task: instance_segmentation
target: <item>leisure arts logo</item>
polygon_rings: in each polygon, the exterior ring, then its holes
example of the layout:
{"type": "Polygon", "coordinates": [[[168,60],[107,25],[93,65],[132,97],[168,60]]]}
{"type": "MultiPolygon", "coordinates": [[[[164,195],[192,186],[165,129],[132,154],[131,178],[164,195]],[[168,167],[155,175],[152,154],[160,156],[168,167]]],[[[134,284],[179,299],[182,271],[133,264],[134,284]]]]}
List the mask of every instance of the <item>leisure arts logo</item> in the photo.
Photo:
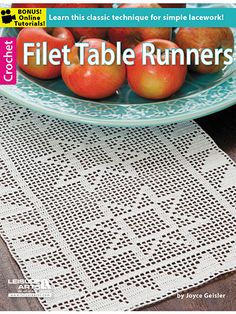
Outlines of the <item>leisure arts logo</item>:
{"type": "Polygon", "coordinates": [[[8,297],[39,297],[48,298],[52,297],[52,288],[50,284],[48,279],[33,279],[29,280],[25,279],[9,279],[8,282],[9,287],[10,285],[11,292],[8,293],[8,297]]]}

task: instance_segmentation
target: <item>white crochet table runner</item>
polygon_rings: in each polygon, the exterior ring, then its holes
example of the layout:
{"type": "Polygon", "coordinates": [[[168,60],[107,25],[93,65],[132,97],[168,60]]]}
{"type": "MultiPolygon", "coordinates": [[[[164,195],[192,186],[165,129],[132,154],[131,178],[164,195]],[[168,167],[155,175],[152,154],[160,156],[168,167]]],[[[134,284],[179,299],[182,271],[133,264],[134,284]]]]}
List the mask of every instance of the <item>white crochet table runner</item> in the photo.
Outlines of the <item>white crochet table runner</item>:
{"type": "Polygon", "coordinates": [[[191,122],[141,129],[123,129],[91,126],[65,122],[40,115],[19,107],[2,96],[0,110],[1,141],[0,146],[0,168],[1,172],[0,199],[0,232],[27,279],[48,279],[53,296],[38,298],[46,310],[123,310],[134,309],[159,300],[183,290],[196,286],[236,267],[236,178],[236,166],[215,144],[197,124],[191,122]]]}

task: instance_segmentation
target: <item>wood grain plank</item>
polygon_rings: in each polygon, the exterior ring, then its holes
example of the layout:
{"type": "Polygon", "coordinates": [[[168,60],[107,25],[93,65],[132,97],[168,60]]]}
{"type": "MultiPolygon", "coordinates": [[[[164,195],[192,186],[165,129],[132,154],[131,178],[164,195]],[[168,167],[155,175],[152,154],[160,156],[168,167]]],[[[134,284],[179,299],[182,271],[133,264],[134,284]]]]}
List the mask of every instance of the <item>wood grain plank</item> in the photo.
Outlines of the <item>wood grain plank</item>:
{"type": "Polygon", "coordinates": [[[9,292],[16,292],[11,290],[11,286],[7,284],[9,279],[20,279],[24,278],[20,269],[18,265],[12,257],[4,241],[0,237],[0,311],[10,311],[21,310],[28,311],[32,310],[36,311],[39,310],[43,310],[37,298],[9,298],[8,295],[9,292]]]}

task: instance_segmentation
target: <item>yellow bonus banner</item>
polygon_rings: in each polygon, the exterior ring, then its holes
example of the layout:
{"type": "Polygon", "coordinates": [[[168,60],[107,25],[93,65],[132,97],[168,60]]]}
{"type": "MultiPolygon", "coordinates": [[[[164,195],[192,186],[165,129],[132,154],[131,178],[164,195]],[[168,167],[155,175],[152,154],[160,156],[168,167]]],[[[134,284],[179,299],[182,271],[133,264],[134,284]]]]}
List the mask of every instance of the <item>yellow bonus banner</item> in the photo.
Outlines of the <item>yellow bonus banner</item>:
{"type": "Polygon", "coordinates": [[[0,27],[17,27],[21,28],[28,27],[46,27],[46,8],[0,8],[0,15],[1,13],[0,20],[0,27]]]}

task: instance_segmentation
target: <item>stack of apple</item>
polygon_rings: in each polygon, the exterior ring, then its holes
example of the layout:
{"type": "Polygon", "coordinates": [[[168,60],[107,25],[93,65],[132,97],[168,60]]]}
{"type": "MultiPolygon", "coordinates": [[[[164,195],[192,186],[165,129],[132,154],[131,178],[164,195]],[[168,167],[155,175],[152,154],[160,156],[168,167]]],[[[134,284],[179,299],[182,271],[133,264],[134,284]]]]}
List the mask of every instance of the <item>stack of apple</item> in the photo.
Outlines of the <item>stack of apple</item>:
{"type": "MultiPolygon", "coordinates": [[[[92,99],[100,99],[113,95],[127,80],[131,89],[140,96],[150,99],[164,99],[169,97],[178,91],[182,86],[185,80],[187,72],[187,66],[180,64],[178,57],[175,65],[152,65],[150,62],[145,65],[142,64],[142,41],[152,42],[158,48],[176,48],[181,47],[184,51],[188,48],[195,48],[200,51],[205,48],[215,49],[220,47],[225,48],[233,48],[234,42],[232,31],[228,28],[181,28],[177,31],[175,42],[171,41],[172,37],[172,28],[112,28],[108,29],[100,28],[59,28],[49,29],[27,28],[21,30],[17,37],[18,60],[19,67],[27,73],[35,77],[42,79],[54,79],[61,75],[65,83],[69,89],[79,96],[92,99]],[[89,43],[89,48],[85,52],[85,61],[89,53],[90,48],[96,48],[100,53],[101,49],[101,45],[104,40],[106,41],[106,46],[116,51],[116,43],[121,42],[123,50],[127,48],[133,48],[135,52],[135,58],[134,65],[127,66],[126,64],[117,65],[115,61],[112,65],[91,65],[87,62],[83,65],[80,64],[79,59],[78,48],[74,46],[75,41],[85,41],[89,43]],[[65,44],[71,49],[69,56],[70,65],[61,64],[56,66],[51,64],[45,65],[35,65],[35,57],[31,57],[28,65],[23,65],[23,47],[25,42],[37,42],[41,43],[47,41],[49,51],[54,48],[62,49],[65,44]]],[[[201,73],[211,73],[219,71],[223,68],[223,62],[219,65],[206,66],[202,64],[196,65],[192,59],[192,64],[189,69],[201,73]]],[[[112,5],[86,4],[47,4],[48,7],[109,7],[112,5]]],[[[162,8],[157,4],[123,4],[118,7],[125,8],[162,8]]],[[[21,4],[20,7],[45,7],[47,5],[32,4],[21,4]]],[[[184,4],[166,4],[162,7],[184,7],[184,4]]],[[[19,7],[18,3],[15,7],[19,7]]]]}

